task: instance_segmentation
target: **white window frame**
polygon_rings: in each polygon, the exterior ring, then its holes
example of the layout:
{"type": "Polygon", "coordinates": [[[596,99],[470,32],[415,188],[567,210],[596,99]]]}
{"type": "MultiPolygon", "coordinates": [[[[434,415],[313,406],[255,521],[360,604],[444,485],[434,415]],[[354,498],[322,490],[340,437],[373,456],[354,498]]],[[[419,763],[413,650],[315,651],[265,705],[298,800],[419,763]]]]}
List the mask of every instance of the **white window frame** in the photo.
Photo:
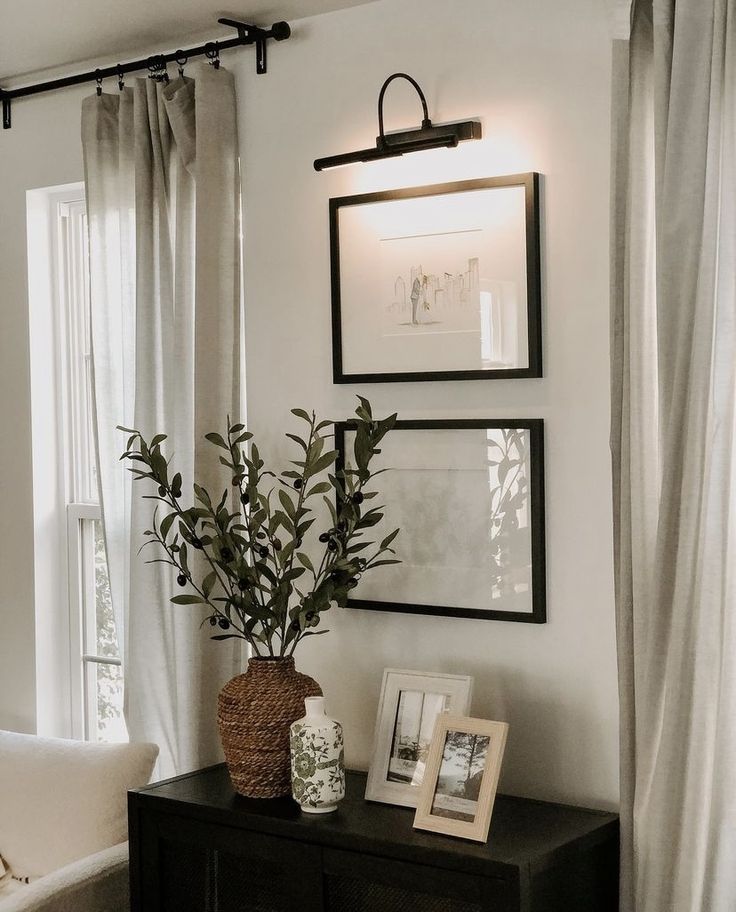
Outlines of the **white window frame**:
{"type": "Polygon", "coordinates": [[[84,188],[79,184],[28,192],[29,302],[30,306],[34,471],[34,508],[36,527],[37,728],[39,733],[97,741],[97,669],[101,663],[120,667],[120,658],[97,655],[96,609],[94,567],[85,557],[84,538],[92,534],[93,522],[102,519],[96,491],[91,489],[93,451],[86,414],[79,410],[79,399],[70,392],[87,383],[87,396],[91,396],[89,340],[80,352],[79,337],[89,339],[88,274],[84,188]],[[83,320],[85,325],[70,326],[69,319],[83,320]],[[82,309],[71,304],[84,298],[82,309]]]}

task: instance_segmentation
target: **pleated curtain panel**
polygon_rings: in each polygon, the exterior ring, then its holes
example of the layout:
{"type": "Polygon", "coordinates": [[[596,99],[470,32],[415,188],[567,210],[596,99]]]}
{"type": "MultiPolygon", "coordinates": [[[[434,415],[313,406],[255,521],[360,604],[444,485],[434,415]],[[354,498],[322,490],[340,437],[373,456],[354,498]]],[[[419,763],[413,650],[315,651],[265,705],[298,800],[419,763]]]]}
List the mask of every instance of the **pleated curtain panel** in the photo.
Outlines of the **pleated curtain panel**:
{"type": "Polygon", "coordinates": [[[234,82],[230,72],[204,65],[195,69],[195,79],[181,78],[166,84],[140,78],[122,91],[84,99],[82,109],[82,131],[89,233],[94,395],[101,499],[114,612],[121,641],[125,682],[125,716],[131,740],[152,741],[160,746],[159,775],[166,776],[204,766],[220,758],[216,722],[216,694],[224,682],[241,668],[237,648],[209,641],[197,611],[168,603],[174,589],[173,567],[159,563],[145,564],[147,552],[138,553],[154,504],[141,498],[145,482],[135,482],[120,459],[127,438],[116,426],[137,428],[147,437],[166,432],[166,456],[175,455],[187,489],[194,479],[218,492],[224,485],[204,435],[240,412],[240,186],[234,82]]]}
{"type": "Polygon", "coordinates": [[[614,216],[613,221],[612,426],[621,725],[622,912],[733,912],[736,907],[736,146],[736,3],[729,0],[635,0],[630,41],[614,43],[614,216]]]}

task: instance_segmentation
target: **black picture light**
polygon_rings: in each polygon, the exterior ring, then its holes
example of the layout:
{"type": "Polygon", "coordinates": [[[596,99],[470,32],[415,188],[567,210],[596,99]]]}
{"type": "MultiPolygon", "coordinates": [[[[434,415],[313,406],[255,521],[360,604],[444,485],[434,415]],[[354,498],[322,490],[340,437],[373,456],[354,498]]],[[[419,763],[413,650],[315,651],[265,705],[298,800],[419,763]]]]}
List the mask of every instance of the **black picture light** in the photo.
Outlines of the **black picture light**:
{"type": "Polygon", "coordinates": [[[438,148],[455,148],[459,142],[482,138],[481,122],[469,120],[434,126],[429,117],[426,99],[422,90],[416,81],[406,73],[394,73],[386,79],[381,88],[378,100],[378,122],[379,132],[375,147],[318,159],[313,162],[315,170],[320,171],[345,165],[401,156],[408,153],[438,148]],[[421,128],[398,132],[386,136],[384,129],[383,108],[384,97],[389,84],[397,78],[405,79],[414,87],[422,103],[423,115],[421,128]]]}

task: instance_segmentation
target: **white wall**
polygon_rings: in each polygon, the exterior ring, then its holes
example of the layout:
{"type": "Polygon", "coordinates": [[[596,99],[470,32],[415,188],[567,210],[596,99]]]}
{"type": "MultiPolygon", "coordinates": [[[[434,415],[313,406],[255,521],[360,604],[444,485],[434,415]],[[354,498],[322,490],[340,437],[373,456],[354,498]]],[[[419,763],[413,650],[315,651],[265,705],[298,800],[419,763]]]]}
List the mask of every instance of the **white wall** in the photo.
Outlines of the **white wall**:
{"type": "MultiPolygon", "coordinates": [[[[266,454],[278,461],[287,456],[280,437],[296,404],[336,418],[350,414],[356,391],[369,396],[379,414],[397,409],[402,417],[531,416],[546,419],[547,487],[548,625],[542,626],[358,612],[331,612],[331,635],[305,643],[298,665],[321,681],[331,709],[346,725],[348,763],[366,766],[382,670],[386,665],[473,674],[476,680],[473,712],[512,724],[501,786],[507,791],[603,806],[617,801],[617,705],[613,616],[608,418],[608,246],[609,38],[603,6],[586,0],[455,0],[385,0],[296,23],[291,41],[269,48],[269,74],[255,77],[252,50],[228,58],[237,76],[245,179],[248,416],[266,454]],[[543,173],[543,226],[545,369],[544,380],[332,386],[331,373],[327,204],[329,196],[529,170],[543,173]],[[311,165],[313,158],[373,144],[377,92],[385,76],[400,69],[420,80],[435,121],[481,117],[485,139],[458,148],[317,175],[311,165]]],[[[35,727],[32,522],[25,227],[25,190],[80,180],[79,101],[89,87],[17,103],[12,131],[0,132],[0,679],[0,726],[31,730],[35,727]]],[[[416,98],[399,83],[387,95],[387,129],[418,122],[416,98]]]]}
{"type": "MultiPolygon", "coordinates": [[[[617,801],[617,704],[613,616],[608,418],[608,287],[609,35],[604,6],[580,0],[543,4],[535,0],[383,0],[378,3],[297,23],[293,40],[272,50],[268,77],[255,78],[246,54],[238,59],[240,115],[245,174],[247,388],[250,425],[271,458],[286,458],[281,436],[293,406],[314,408],[325,417],[347,417],[353,410],[356,392],[369,396],[378,414],[397,410],[401,417],[541,416],[546,420],[547,482],[548,625],[544,626],[339,610],[327,617],[330,635],[305,642],[297,665],[321,681],[332,712],[346,724],[347,762],[364,767],[369,759],[374,716],[383,667],[407,667],[475,675],[474,713],[511,723],[502,787],[511,792],[607,806],[617,801]],[[327,209],[329,196],[530,170],[543,173],[543,223],[545,378],[541,380],[333,386],[331,380],[329,259],[327,209]],[[409,71],[424,88],[435,121],[481,117],[485,139],[458,148],[317,174],[312,169],[313,158],[372,145],[376,134],[376,98],[384,77],[397,70],[409,71]]],[[[396,82],[386,97],[387,128],[394,129],[419,122],[418,102],[409,89],[396,82]]]]}
{"type": "MultiPolygon", "coordinates": [[[[80,142],[80,98],[90,90],[86,88],[29,99],[13,107],[13,129],[0,132],[0,727],[33,732],[36,726],[33,521],[29,351],[29,314],[26,261],[26,190],[68,183],[83,178],[80,142]]],[[[49,364],[49,383],[54,374],[49,364]]]]}

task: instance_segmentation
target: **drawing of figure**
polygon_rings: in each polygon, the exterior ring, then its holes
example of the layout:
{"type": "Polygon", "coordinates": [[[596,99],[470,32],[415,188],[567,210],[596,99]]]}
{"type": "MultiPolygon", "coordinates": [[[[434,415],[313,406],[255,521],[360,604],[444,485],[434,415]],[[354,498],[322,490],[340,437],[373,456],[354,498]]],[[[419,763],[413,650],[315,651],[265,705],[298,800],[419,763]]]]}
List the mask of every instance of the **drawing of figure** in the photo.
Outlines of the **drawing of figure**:
{"type": "Polygon", "coordinates": [[[411,321],[414,326],[418,323],[417,315],[420,297],[422,296],[422,287],[418,276],[416,276],[413,281],[410,297],[412,308],[412,314],[411,321]]]}

